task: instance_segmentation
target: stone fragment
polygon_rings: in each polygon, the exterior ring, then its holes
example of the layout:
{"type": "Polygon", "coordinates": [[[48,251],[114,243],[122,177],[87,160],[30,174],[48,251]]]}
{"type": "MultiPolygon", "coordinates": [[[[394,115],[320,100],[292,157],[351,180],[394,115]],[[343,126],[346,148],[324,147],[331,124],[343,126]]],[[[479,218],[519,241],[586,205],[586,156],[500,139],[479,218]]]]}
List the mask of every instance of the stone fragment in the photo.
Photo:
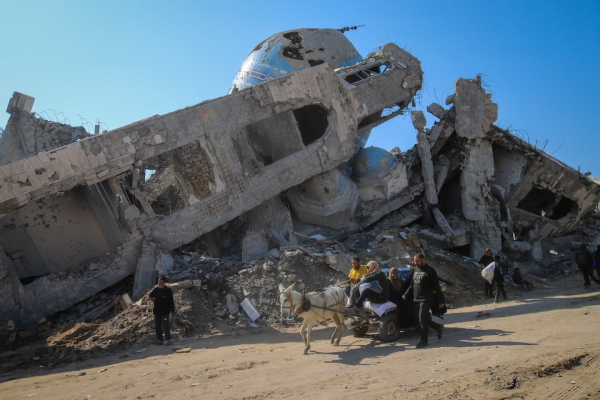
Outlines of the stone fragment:
{"type": "Polygon", "coordinates": [[[239,304],[238,306],[237,300],[234,294],[228,294],[226,297],[227,304],[227,308],[231,314],[237,314],[239,311],[239,304]]]}
{"type": "Polygon", "coordinates": [[[186,280],[182,281],[170,284],[169,287],[173,290],[184,289],[188,289],[194,287],[193,281],[191,280],[186,280]]]}
{"type": "Polygon", "coordinates": [[[427,111],[436,117],[440,119],[440,120],[444,118],[446,111],[442,106],[436,103],[432,103],[427,107],[427,111]]]}
{"type": "Polygon", "coordinates": [[[505,248],[509,251],[520,252],[524,253],[532,251],[532,247],[529,243],[521,241],[505,241],[504,244],[505,248]]]}

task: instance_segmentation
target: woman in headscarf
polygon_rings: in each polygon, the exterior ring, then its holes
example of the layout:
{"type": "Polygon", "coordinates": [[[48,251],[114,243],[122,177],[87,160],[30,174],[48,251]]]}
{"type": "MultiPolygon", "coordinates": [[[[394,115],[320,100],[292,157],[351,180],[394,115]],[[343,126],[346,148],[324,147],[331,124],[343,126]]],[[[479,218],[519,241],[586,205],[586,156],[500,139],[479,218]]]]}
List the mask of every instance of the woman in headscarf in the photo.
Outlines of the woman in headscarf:
{"type": "Polygon", "coordinates": [[[402,295],[408,289],[407,280],[398,278],[399,272],[398,267],[393,267],[389,270],[388,279],[390,290],[389,300],[398,305],[399,305],[402,300],[402,295]]]}
{"type": "Polygon", "coordinates": [[[385,274],[380,268],[378,263],[375,261],[370,261],[367,265],[367,276],[363,277],[357,284],[358,290],[354,291],[353,296],[348,307],[355,310],[363,308],[364,301],[368,300],[377,303],[383,303],[387,301],[389,297],[389,283],[385,274]]]}

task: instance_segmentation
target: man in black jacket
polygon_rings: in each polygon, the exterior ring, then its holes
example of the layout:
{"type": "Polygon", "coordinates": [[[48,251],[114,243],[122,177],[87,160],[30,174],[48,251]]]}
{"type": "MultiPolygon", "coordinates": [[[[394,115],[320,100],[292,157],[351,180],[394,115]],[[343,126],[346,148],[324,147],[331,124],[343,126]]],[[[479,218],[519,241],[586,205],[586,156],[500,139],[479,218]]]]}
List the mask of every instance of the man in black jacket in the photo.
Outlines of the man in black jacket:
{"type": "Polygon", "coordinates": [[[416,348],[422,348],[428,346],[428,341],[429,327],[433,328],[438,334],[438,339],[442,338],[443,325],[438,324],[432,320],[430,310],[435,297],[437,299],[440,309],[445,306],[445,299],[439,283],[438,277],[436,272],[433,268],[426,264],[424,255],[420,253],[414,256],[415,269],[413,273],[411,284],[402,298],[406,300],[408,297],[413,296],[415,305],[415,309],[421,329],[421,339],[416,348]]]}
{"type": "MultiPolygon", "coordinates": [[[[584,278],[584,286],[589,288],[590,284],[590,279],[591,269],[593,261],[593,257],[590,251],[588,251],[585,244],[581,244],[581,248],[576,255],[576,262],[582,273],[584,278]]],[[[598,284],[598,282],[592,275],[592,277],[598,284]]]]}
{"type": "Polygon", "coordinates": [[[499,296],[501,292],[505,301],[507,297],[504,288],[504,284],[503,269],[507,269],[501,261],[501,257],[496,254],[494,264],[495,264],[493,282],[497,283],[496,284],[496,288],[495,299],[494,303],[499,303],[499,296]]]}
{"type": "Polygon", "coordinates": [[[163,276],[161,276],[158,281],[158,285],[150,292],[149,297],[154,301],[154,306],[153,311],[155,319],[155,326],[157,341],[157,345],[171,345],[170,339],[169,318],[174,316],[174,303],[172,290],[166,286],[167,278],[163,276]],[[163,336],[162,331],[163,327],[165,332],[165,341],[163,341],[163,336]]]}

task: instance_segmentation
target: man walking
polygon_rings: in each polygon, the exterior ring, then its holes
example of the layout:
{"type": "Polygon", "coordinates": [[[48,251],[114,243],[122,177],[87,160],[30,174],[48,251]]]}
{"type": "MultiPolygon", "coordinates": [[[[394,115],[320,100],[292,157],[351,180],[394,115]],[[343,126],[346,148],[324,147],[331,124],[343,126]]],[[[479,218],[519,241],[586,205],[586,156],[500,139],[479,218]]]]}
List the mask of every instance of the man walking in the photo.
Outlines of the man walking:
{"type": "Polygon", "coordinates": [[[157,345],[171,345],[170,339],[169,318],[174,316],[174,303],[172,290],[166,286],[167,278],[163,276],[161,276],[158,281],[158,285],[150,292],[149,297],[153,300],[154,304],[153,312],[155,319],[155,326],[157,341],[157,345]],[[162,334],[163,327],[165,332],[165,339],[163,342],[163,332],[162,334]]]}
{"type": "MultiPolygon", "coordinates": [[[[482,271],[490,264],[494,261],[493,252],[490,248],[486,248],[484,254],[479,261],[480,267],[482,271]]],[[[484,291],[486,297],[493,297],[493,280],[492,283],[485,281],[484,291]]]]}
{"type": "Polygon", "coordinates": [[[499,303],[499,296],[501,292],[505,301],[507,297],[504,288],[504,272],[507,272],[507,268],[505,266],[501,261],[500,255],[496,255],[494,263],[495,264],[493,282],[497,283],[496,284],[496,288],[495,299],[494,303],[499,303]]]}
{"type": "Polygon", "coordinates": [[[590,276],[592,261],[592,254],[587,249],[585,244],[581,244],[581,249],[577,252],[575,260],[583,275],[584,279],[584,287],[590,287],[590,276]]]}
{"type": "Polygon", "coordinates": [[[422,348],[428,346],[428,336],[430,327],[434,329],[438,335],[438,339],[442,338],[443,325],[437,323],[433,321],[430,311],[435,296],[441,310],[445,305],[445,299],[441,289],[436,271],[430,266],[426,264],[424,255],[419,253],[414,256],[414,269],[412,282],[403,297],[405,301],[409,296],[413,296],[416,312],[421,330],[421,339],[416,348],[422,348]]]}

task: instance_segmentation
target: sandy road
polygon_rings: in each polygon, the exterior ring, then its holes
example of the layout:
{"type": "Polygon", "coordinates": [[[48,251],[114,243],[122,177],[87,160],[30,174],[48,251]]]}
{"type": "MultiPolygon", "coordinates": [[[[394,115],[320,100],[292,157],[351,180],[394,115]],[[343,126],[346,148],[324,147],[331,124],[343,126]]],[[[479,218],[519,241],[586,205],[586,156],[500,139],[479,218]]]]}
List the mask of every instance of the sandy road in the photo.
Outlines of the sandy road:
{"type": "Polygon", "coordinates": [[[358,396],[362,399],[388,398],[551,399],[600,399],[600,290],[597,286],[589,290],[581,289],[578,277],[572,277],[557,287],[527,292],[520,298],[509,292],[509,300],[499,304],[483,303],[450,311],[445,318],[445,334],[442,340],[431,336],[429,348],[417,350],[418,334],[406,331],[398,341],[391,343],[379,342],[372,333],[364,338],[354,338],[346,332],[338,348],[327,343],[333,327],[322,327],[313,331],[312,353],[305,357],[297,326],[255,335],[230,336],[178,342],[195,350],[185,354],[174,354],[171,348],[152,346],[140,354],[122,353],[100,359],[68,365],[51,371],[35,370],[19,371],[0,377],[0,399],[140,399],[153,398],[176,399],[200,398],[207,399],[309,398],[346,399],[350,396],[358,396]],[[478,312],[491,314],[477,319],[478,312]]]}

